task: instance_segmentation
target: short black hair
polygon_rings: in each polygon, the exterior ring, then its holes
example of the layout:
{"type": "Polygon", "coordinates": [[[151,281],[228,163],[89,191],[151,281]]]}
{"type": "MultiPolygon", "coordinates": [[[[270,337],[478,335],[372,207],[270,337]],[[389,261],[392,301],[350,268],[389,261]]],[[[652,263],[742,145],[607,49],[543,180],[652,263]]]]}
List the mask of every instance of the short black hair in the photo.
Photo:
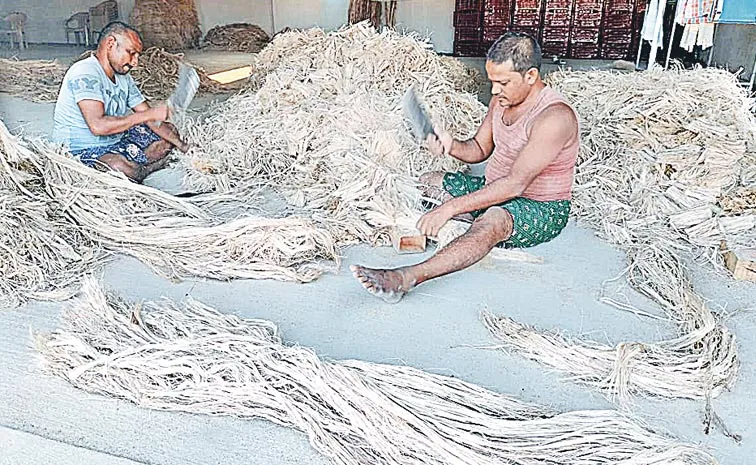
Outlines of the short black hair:
{"type": "Polygon", "coordinates": [[[541,48],[536,40],[528,34],[520,32],[507,32],[495,41],[488,51],[487,56],[487,60],[500,64],[511,60],[515,71],[523,74],[533,67],[540,72],[542,60],[541,48]]]}
{"type": "Polygon", "coordinates": [[[141,43],[142,39],[140,33],[136,29],[122,21],[112,21],[105,26],[101,32],[99,38],[98,42],[98,46],[102,44],[106,40],[108,36],[113,35],[122,35],[128,32],[132,32],[136,34],[141,43]]]}

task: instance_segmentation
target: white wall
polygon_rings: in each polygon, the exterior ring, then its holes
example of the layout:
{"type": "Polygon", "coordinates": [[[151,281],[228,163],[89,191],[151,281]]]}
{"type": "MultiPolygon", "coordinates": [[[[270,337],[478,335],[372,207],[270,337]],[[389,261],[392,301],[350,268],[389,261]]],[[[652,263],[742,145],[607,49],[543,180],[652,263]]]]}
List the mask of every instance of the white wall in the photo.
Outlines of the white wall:
{"type": "MultiPolygon", "coordinates": [[[[398,0],[397,13],[397,28],[419,32],[425,36],[430,36],[437,51],[450,53],[453,49],[453,13],[455,4],[455,0],[398,0]]],[[[349,0],[274,0],[275,6],[275,26],[278,31],[286,26],[301,28],[317,26],[330,30],[338,28],[347,21],[349,0]]]]}
{"type": "Polygon", "coordinates": [[[10,11],[21,11],[27,14],[28,18],[26,28],[27,40],[34,43],[45,42],[51,42],[66,43],[64,21],[76,12],[87,11],[89,7],[98,4],[98,0],[0,0],[0,15],[4,16],[10,11]]]}
{"type": "Polygon", "coordinates": [[[272,29],[271,0],[234,0],[230,1],[210,0],[195,0],[197,6],[199,18],[202,30],[205,32],[215,26],[219,25],[244,22],[258,25],[263,29],[270,34],[274,32],[272,29]]]}
{"type": "MultiPolygon", "coordinates": [[[[273,0],[273,10],[271,15],[271,0],[196,0],[202,30],[206,31],[215,25],[243,22],[257,24],[270,33],[286,27],[303,28],[318,26],[328,30],[336,29],[346,22],[349,0],[273,0]]],[[[65,43],[63,21],[75,12],[85,11],[100,0],[0,0],[0,14],[16,10],[24,11],[28,15],[27,34],[30,43],[65,43]]],[[[430,35],[437,50],[443,52],[451,52],[453,45],[453,35],[452,18],[455,0],[399,0],[397,11],[397,26],[426,35],[430,35]]],[[[127,20],[134,4],[134,0],[119,0],[120,19],[127,20]]]]}

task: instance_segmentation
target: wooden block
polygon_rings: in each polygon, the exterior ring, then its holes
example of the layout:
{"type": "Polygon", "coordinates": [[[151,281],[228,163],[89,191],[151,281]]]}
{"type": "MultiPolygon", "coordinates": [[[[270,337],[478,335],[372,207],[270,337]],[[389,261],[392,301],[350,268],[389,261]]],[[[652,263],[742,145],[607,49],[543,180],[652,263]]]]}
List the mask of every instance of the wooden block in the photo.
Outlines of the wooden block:
{"type": "Polygon", "coordinates": [[[393,248],[400,254],[415,253],[420,253],[425,251],[427,242],[426,236],[420,234],[416,231],[400,230],[396,230],[391,235],[393,248]]]}
{"type": "Polygon", "coordinates": [[[741,249],[737,250],[728,250],[724,252],[724,259],[726,267],[731,271],[735,279],[752,281],[756,282],[756,249],[741,249]]]}

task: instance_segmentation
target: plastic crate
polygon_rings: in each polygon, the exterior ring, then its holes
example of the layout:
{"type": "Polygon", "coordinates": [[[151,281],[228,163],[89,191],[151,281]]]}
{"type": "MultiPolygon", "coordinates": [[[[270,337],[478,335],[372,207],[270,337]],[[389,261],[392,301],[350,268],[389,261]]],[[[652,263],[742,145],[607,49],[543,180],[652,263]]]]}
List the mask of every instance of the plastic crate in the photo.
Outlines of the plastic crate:
{"type": "Polygon", "coordinates": [[[483,29],[480,27],[473,27],[471,28],[455,28],[455,41],[465,42],[476,41],[480,41],[481,39],[483,29]]]}
{"type": "Polygon", "coordinates": [[[512,7],[512,2],[508,1],[487,2],[483,14],[483,22],[485,26],[498,27],[507,27],[511,21],[512,7]]]}
{"type": "Polygon", "coordinates": [[[628,43],[632,41],[632,31],[630,28],[614,29],[610,29],[604,28],[602,31],[602,36],[603,42],[608,43],[628,43]]]}
{"type": "Polygon", "coordinates": [[[569,44],[566,42],[543,42],[542,47],[542,55],[546,57],[555,56],[563,57],[568,54],[568,50],[569,44]]]}
{"type": "Polygon", "coordinates": [[[544,27],[569,27],[571,24],[572,8],[547,8],[544,15],[544,27]]]}
{"type": "Polygon", "coordinates": [[[599,38],[601,30],[597,28],[586,29],[578,28],[573,28],[571,33],[570,42],[574,44],[577,43],[598,43],[599,38]]]}
{"type": "Polygon", "coordinates": [[[598,44],[572,44],[571,46],[570,57],[577,59],[596,59],[600,57],[599,47],[598,44]]]}
{"type": "Polygon", "coordinates": [[[481,41],[454,41],[454,55],[458,56],[475,57],[482,56],[485,54],[481,52],[481,41]]]}
{"type": "Polygon", "coordinates": [[[632,55],[632,50],[630,42],[621,45],[619,44],[603,44],[601,53],[601,57],[605,59],[629,59],[632,55]]]}
{"type": "Polygon", "coordinates": [[[482,11],[478,10],[464,10],[460,11],[455,11],[453,19],[453,26],[456,27],[463,28],[480,27],[482,19],[482,11]]]}
{"type": "Polygon", "coordinates": [[[503,27],[484,27],[483,32],[483,42],[492,44],[494,42],[501,36],[507,32],[509,28],[503,27]]]}
{"type": "Polygon", "coordinates": [[[483,0],[456,0],[455,8],[457,11],[468,10],[482,10],[483,4],[483,0]]]}
{"type": "Polygon", "coordinates": [[[552,42],[569,42],[570,34],[570,27],[544,27],[541,40],[543,43],[552,42]]]}

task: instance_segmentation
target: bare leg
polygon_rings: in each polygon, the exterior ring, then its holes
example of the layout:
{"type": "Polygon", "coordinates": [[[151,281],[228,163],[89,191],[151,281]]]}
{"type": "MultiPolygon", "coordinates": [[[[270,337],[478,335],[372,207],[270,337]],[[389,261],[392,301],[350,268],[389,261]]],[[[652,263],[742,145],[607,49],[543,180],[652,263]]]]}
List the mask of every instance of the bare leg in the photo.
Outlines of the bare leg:
{"type": "Polygon", "coordinates": [[[188,148],[187,144],[181,140],[178,131],[172,123],[164,122],[158,130],[160,131],[161,140],[155,142],[151,144],[146,148],[145,153],[149,163],[151,163],[166,157],[174,147],[176,147],[185,152],[188,148]]]}
{"type": "Polygon", "coordinates": [[[167,160],[166,156],[157,160],[147,164],[143,165],[130,161],[121,155],[117,154],[104,154],[99,160],[109,168],[123,173],[134,182],[141,183],[147,175],[164,167],[167,160]]]}
{"type": "Polygon", "coordinates": [[[509,238],[513,231],[513,220],[510,213],[499,207],[492,207],[475,220],[469,230],[426,261],[415,265],[393,269],[372,269],[353,264],[350,268],[354,275],[368,291],[389,303],[396,303],[408,292],[416,286],[428,280],[467,268],[481,260],[500,242],[509,238]]]}

